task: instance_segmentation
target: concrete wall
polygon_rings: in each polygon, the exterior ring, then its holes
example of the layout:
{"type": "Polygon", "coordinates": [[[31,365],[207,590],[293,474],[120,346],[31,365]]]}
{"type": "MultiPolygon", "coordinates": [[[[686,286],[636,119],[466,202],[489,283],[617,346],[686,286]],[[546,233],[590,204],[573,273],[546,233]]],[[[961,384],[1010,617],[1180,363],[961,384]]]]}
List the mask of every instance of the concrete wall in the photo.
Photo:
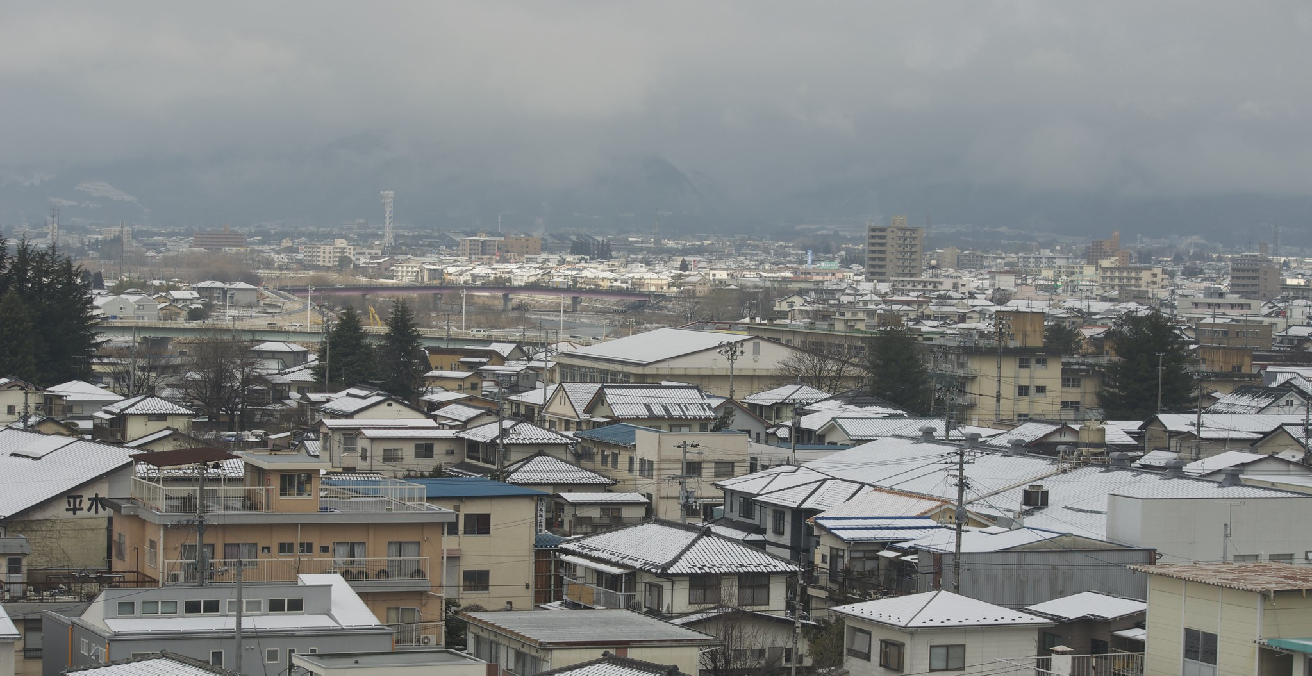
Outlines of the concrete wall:
{"type": "MultiPolygon", "coordinates": [[[[1178,676],[1182,669],[1183,647],[1183,628],[1189,628],[1215,633],[1219,636],[1217,674],[1256,674],[1258,648],[1254,641],[1259,635],[1270,637],[1280,633],[1259,629],[1259,594],[1152,575],[1149,585],[1148,610],[1146,624],[1148,635],[1145,657],[1145,676],[1178,676]]],[[[1289,598],[1290,608],[1298,608],[1304,616],[1312,616],[1312,602],[1299,598],[1289,598]]],[[[1290,627],[1305,630],[1302,634],[1287,634],[1291,637],[1308,636],[1306,625],[1290,627]]],[[[1276,605],[1284,606],[1286,595],[1281,595],[1276,605]]]]}
{"type": "Polygon", "coordinates": [[[462,605],[476,604],[488,610],[502,610],[509,602],[516,611],[533,609],[534,550],[537,516],[537,496],[510,496],[491,498],[431,498],[428,503],[457,511],[459,535],[446,536],[448,598],[459,599],[462,605]],[[489,592],[463,591],[463,574],[464,570],[489,570],[489,592]],[[492,535],[469,535],[465,533],[465,514],[490,514],[492,535]]]}
{"type": "Polygon", "coordinates": [[[1033,656],[1038,654],[1038,631],[1033,625],[1015,628],[1001,627],[979,627],[955,629],[932,629],[909,632],[847,616],[842,616],[848,628],[848,635],[845,639],[845,648],[851,645],[851,628],[862,629],[871,632],[870,661],[848,655],[844,656],[844,666],[852,676],[883,676],[894,673],[879,666],[880,640],[898,641],[904,644],[903,674],[928,674],[930,647],[938,645],[965,644],[965,673],[979,673],[997,667],[995,660],[1033,656]]]}
{"type": "MultiPolygon", "coordinates": [[[[1146,575],[1128,570],[1124,566],[1134,564],[1153,564],[1154,557],[1151,549],[1071,549],[1056,550],[962,553],[961,593],[986,602],[1009,607],[1023,607],[1087,591],[1096,591],[1134,598],[1145,598],[1146,575]]],[[[939,588],[951,588],[953,576],[952,553],[932,554],[921,551],[917,561],[918,575],[916,592],[924,592],[939,588]]]]}
{"type": "Polygon", "coordinates": [[[99,499],[126,494],[126,481],[131,473],[130,466],[125,467],[111,474],[84,485],[68,490],[46,502],[4,521],[3,525],[9,535],[25,535],[33,550],[27,561],[28,568],[103,568],[107,566],[108,526],[111,512],[99,499]]]}
{"type": "Polygon", "coordinates": [[[1176,563],[1220,561],[1225,540],[1224,525],[1230,522],[1229,556],[1258,556],[1260,560],[1268,560],[1272,554],[1293,554],[1295,563],[1306,563],[1304,555],[1312,541],[1312,499],[1304,497],[1251,498],[1242,500],[1229,500],[1210,498],[1174,498],[1142,499],[1113,495],[1108,498],[1107,539],[1135,546],[1153,546],[1161,556],[1160,563],[1176,563]]]}

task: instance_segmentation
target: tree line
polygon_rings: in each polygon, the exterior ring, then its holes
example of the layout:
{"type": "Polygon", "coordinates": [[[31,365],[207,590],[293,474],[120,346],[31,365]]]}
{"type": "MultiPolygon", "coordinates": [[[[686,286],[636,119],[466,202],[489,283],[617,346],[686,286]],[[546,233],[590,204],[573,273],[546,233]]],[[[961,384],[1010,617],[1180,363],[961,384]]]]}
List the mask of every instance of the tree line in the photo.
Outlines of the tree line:
{"type": "Polygon", "coordinates": [[[18,242],[11,255],[7,241],[0,237],[0,377],[14,377],[44,387],[89,376],[93,358],[99,345],[96,310],[91,295],[91,274],[51,246],[40,248],[25,240],[18,242]]]}

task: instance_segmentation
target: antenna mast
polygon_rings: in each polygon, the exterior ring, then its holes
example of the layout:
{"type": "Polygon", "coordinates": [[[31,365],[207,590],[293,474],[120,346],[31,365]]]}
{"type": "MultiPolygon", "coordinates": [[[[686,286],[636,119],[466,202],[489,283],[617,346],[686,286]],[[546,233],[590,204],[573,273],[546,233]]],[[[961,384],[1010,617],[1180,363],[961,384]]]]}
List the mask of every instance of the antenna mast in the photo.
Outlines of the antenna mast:
{"type": "Polygon", "coordinates": [[[395,191],[381,191],[382,202],[384,211],[384,233],[382,247],[385,251],[394,247],[393,215],[393,206],[395,191]]]}
{"type": "Polygon", "coordinates": [[[57,205],[52,204],[50,213],[49,236],[52,248],[57,248],[59,235],[59,209],[57,205]]]}

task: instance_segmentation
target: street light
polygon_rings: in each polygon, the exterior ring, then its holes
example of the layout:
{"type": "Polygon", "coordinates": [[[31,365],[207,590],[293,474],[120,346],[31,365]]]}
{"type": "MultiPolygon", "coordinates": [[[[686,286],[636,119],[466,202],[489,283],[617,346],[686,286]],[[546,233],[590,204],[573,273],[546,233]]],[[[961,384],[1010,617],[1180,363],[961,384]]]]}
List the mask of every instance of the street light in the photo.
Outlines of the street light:
{"type": "Polygon", "coordinates": [[[729,398],[734,399],[734,369],[737,358],[745,354],[745,349],[741,342],[737,342],[723,341],[717,348],[717,352],[726,358],[729,364],[729,398]]]}

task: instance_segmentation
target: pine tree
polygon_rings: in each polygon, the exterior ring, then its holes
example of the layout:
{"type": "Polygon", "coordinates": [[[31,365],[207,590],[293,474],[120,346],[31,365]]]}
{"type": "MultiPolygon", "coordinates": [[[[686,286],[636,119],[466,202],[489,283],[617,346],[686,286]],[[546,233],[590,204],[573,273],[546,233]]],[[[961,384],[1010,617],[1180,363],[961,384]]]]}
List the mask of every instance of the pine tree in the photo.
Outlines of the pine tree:
{"type": "Polygon", "coordinates": [[[914,414],[925,414],[930,410],[932,402],[932,389],[927,370],[921,358],[914,337],[903,327],[889,327],[881,330],[867,341],[867,373],[870,379],[870,390],[872,394],[904,408],[914,414]]]}
{"type": "Polygon", "coordinates": [[[1184,367],[1189,357],[1185,344],[1168,317],[1157,311],[1142,315],[1123,314],[1107,335],[1116,358],[1107,368],[1103,386],[1098,393],[1099,403],[1108,419],[1144,419],[1158,412],[1159,365],[1160,365],[1161,409],[1167,411],[1184,409],[1192,404],[1192,380],[1184,367]]]}
{"type": "Polygon", "coordinates": [[[400,398],[413,403],[417,402],[421,392],[426,359],[417,325],[412,312],[404,301],[397,299],[393,303],[387,323],[387,330],[379,351],[383,381],[382,389],[400,398]]]}
{"type": "MultiPolygon", "coordinates": [[[[83,268],[74,265],[69,257],[58,253],[52,247],[38,249],[26,241],[18,243],[14,256],[0,255],[0,296],[13,291],[25,308],[30,321],[36,367],[34,382],[43,386],[86,377],[90,374],[90,365],[99,344],[96,329],[97,320],[88,286],[83,284],[83,268]]],[[[6,249],[4,240],[0,238],[0,250],[6,249]]]]}
{"type": "Polygon", "coordinates": [[[339,386],[347,387],[370,383],[378,379],[377,361],[374,349],[370,343],[361,323],[359,314],[354,308],[348,306],[328,336],[325,348],[320,356],[320,364],[316,371],[316,376],[329,389],[339,386]],[[331,378],[330,382],[325,380],[325,376],[331,378]]]}
{"type": "Polygon", "coordinates": [[[16,291],[11,288],[0,300],[0,347],[0,377],[10,377],[31,382],[36,380],[37,371],[35,331],[28,310],[16,291]]]}
{"type": "Polygon", "coordinates": [[[95,271],[92,276],[91,288],[95,290],[103,290],[105,287],[102,271],[95,271]]]}

